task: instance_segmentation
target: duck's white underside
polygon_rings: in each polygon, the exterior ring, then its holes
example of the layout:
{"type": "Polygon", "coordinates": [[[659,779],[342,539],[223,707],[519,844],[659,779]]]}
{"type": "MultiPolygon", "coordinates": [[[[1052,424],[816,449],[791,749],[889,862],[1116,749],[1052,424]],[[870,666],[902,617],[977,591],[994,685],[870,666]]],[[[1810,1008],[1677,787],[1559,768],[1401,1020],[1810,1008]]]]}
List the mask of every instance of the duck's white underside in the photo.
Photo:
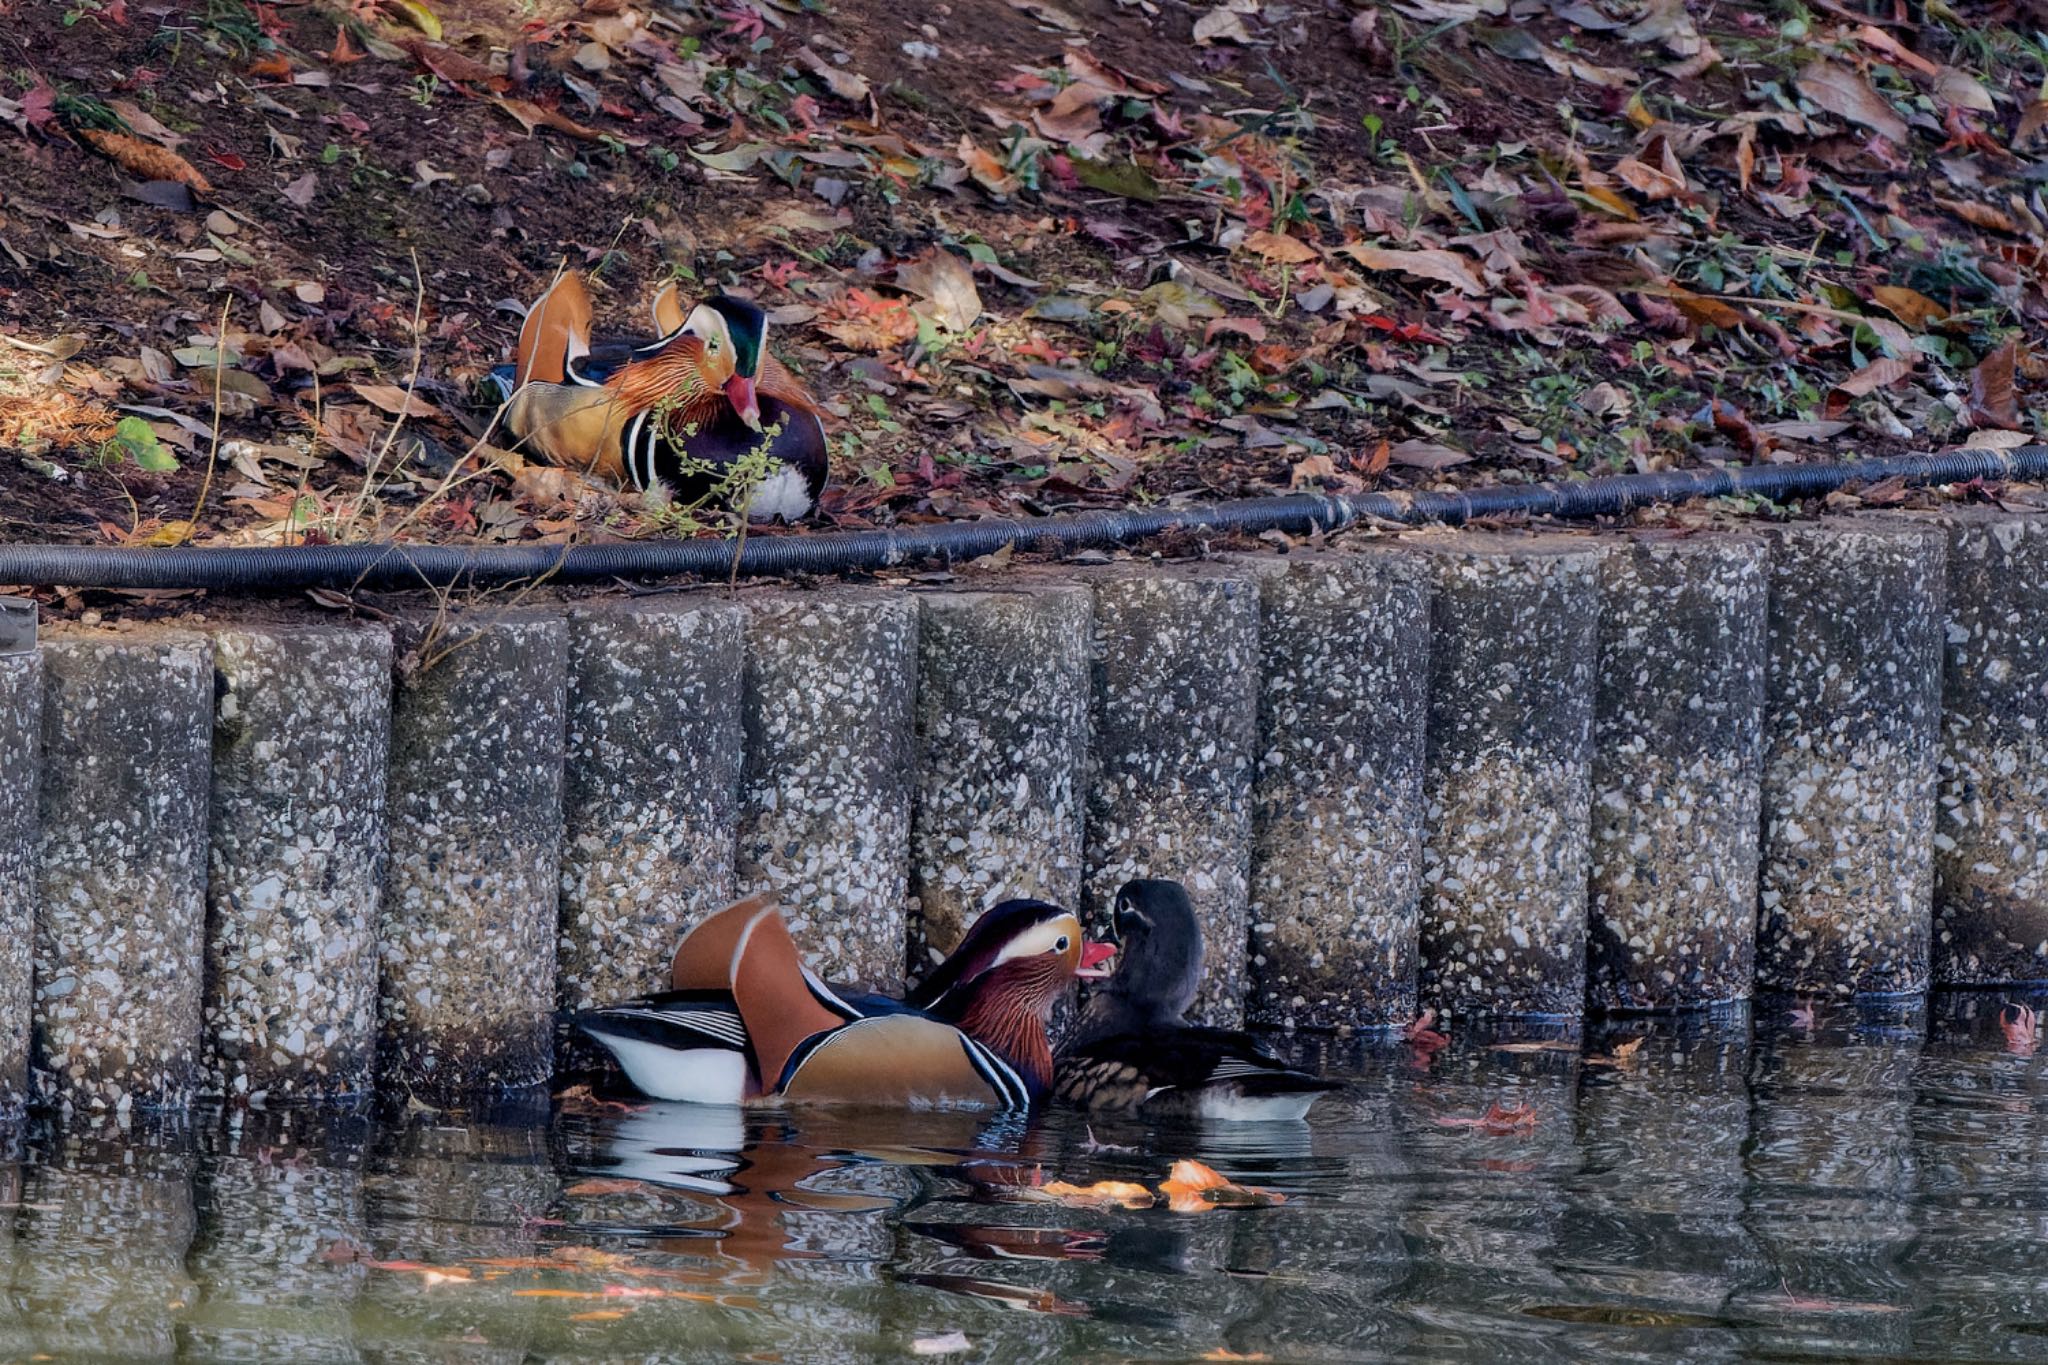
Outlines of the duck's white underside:
{"type": "Polygon", "coordinates": [[[593,1031],[591,1036],[610,1051],[635,1087],[656,1099],[715,1105],[738,1105],[744,1102],[747,1076],[745,1054],[725,1048],[679,1049],[593,1031]]]}

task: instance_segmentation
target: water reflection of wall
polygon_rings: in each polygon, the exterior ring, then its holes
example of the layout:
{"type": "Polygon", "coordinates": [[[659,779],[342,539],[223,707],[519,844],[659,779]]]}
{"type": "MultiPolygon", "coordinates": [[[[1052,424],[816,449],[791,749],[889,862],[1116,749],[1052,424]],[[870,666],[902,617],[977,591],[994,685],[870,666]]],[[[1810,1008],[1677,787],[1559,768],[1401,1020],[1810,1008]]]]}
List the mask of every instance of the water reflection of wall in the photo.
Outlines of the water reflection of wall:
{"type": "Polygon", "coordinates": [[[368,1242],[362,1162],[370,1128],[367,1119],[300,1111],[239,1116],[230,1126],[208,1128],[200,1137],[205,1154],[197,1186],[201,1222],[187,1261],[198,1289],[184,1328],[188,1353],[209,1361],[290,1362],[294,1365],[351,1365],[361,1359],[351,1321],[368,1270],[348,1258],[368,1242]]]}
{"type": "Polygon", "coordinates": [[[127,1361],[173,1361],[177,1352],[177,1323],[195,1292],[184,1261],[197,1224],[192,1182],[195,1159],[182,1120],[144,1121],[120,1135],[87,1132],[57,1136],[45,1160],[19,1171],[20,1204],[13,1221],[12,1300],[26,1354],[66,1361],[109,1357],[127,1361]]]}

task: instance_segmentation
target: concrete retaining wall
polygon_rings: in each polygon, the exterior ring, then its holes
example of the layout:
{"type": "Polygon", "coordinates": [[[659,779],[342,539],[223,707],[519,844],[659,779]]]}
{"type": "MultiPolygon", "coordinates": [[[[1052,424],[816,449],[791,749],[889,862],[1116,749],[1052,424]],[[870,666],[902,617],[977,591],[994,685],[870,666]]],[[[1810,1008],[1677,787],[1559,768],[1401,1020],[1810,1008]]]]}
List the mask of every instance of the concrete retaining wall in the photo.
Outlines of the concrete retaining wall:
{"type": "Polygon", "coordinates": [[[2048,739],[2047,521],[1970,512],[1789,526],[1762,537],[1432,533],[1273,556],[1036,569],[946,586],[697,591],[402,617],[386,627],[286,615],[48,633],[37,655],[0,659],[0,1115],[31,1099],[91,1110],[181,1104],[196,1091],[253,1099],[360,1091],[366,1080],[431,1096],[534,1085],[552,1074],[560,1012],[657,986],[675,940],[694,917],[735,895],[774,890],[827,977],[888,988],[923,969],[986,904],[1012,894],[1075,903],[1096,921],[1125,878],[1167,875],[1190,885],[1210,939],[1202,1019],[1341,1029],[1394,1025],[1429,1004],[1458,1019],[1696,1007],[1770,985],[1811,992],[1918,990],[1929,971],[1964,982],[2048,979],[2048,739]]]}

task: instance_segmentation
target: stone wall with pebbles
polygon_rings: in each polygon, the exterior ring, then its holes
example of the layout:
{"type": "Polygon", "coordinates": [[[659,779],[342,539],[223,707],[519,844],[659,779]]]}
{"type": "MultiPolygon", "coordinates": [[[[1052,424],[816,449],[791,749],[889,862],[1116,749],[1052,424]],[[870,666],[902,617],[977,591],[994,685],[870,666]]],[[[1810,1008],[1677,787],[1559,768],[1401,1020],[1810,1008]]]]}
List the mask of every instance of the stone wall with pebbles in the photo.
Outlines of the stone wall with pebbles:
{"type": "Polygon", "coordinates": [[[50,1074],[42,1094],[70,1109],[124,1112],[135,1106],[182,1105],[194,1090],[200,1049],[209,785],[214,679],[211,641],[194,631],[148,628],[67,633],[44,643],[39,847],[40,891],[35,942],[34,1021],[38,1068],[50,1074]]]}
{"type": "Polygon", "coordinates": [[[205,1084],[215,1094],[280,1098],[366,1092],[372,1080],[378,975],[377,914],[384,870],[386,785],[390,716],[391,638],[381,627],[308,623],[235,626],[214,633],[215,695],[205,992],[205,1084]]]}
{"type": "Polygon", "coordinates": [[[1945,539],[1936,528],[1877,519],[1846,519],[1772,531],[1762,855],[1756,979],[1759,985],[1794,991],[1842,994],[1918,991],[1928,984],[1932,907],[1935,792],[1940,744],[1942,651],[1945,626],[1945,539]]]}
{"type": "Polygon", "coordinates": [[[1252,981],[1248,1013],[1255,1022],[1291,1027],[1365,1028],[1404,1024],[1416,1015],[1417,919],[1422,863],[1422,782],[1430,657],[1429,562],[1415,552],[1389,548],[1367,553],[1297,555],[1245,562],[1259,574],[1261,674],[1249,905],[1252,981]]]}
{"type": "Polygon", "coordinates": [[[48,633],[38,657],[0,659],[0,1112],[37,1097],[91,1110],[180,1103],[193,1091],[323,1094],[357,1088],[374,1035],[380,1082],[434,1096],[548,1080],[564,1012],[657,986],[677,936],[730,896],[773,890],[823,975],[893,987],[994,898],[1039,894],[1095,916],[1130,876],[1173,876],[1191,886],[1209,938],[1201,1020],[1349,1029],[1392,1026],[1428,1004],[1461,1019],[1706,1005],[1762,986],[1837,992],[1915,990],[1927,979],[1930,935],[1945,980],[2048,980],[2048,635],[2048,521],[1970,512],[1794,525],[1752,537],[1438,532],[1199,563],[1076,564],[917,586],[726,589],[403,617],[387,627],[284,617],[48,633]]]}
{"type": "Polygon", "coordinates": [[[1084,854],[1083,797],[1089,748],[1091,596],[1086,589],[1067,584],[1002,591],[922,594],[911,875],[910,969],[920,976],[954,947],[974,919],[999,900],[1032,896],[1073,907],[1080,899],[1084,854]]]}
{"type": "Polygon", "coordinates": [[[2048,980],[2048,516],[2021,516],[1979,507],[1947,513],[1933,519],[1947,536],[1948,599],[1943,707],[1943,756],[1935,839],[1934,972],[1937,980],[1961,985],[2048,980]]]}
{"type": "Polygon", "coordinates": [[[743,750],[741,690],[732,684],[743,674],[746,616],[736,605],[689,598],[655,597],[575,608],[569,615],[569,675],[558,963],[559,1004],[566,1010],[582,1010],[667,986],[670,959],[684,928],[735,899],[735,856],[743,750]]]}
{"type": "Polygon", "coordinates": [[[1207,939],[1207,971],[1190,1016],[1211,1025],[1240,1023],[1247,982],[1251,791],[1258,704],[1260,599],[1256,579],[1246,571],[1216,566],[1132,566],[1095,576],[1094,731],[1087,823],[1087,870],[1083,900],[1097,934],[1103,933],[1116,890],[1133,877],[1165,877],[1187,885],[1207,939]]]}
{"type": "Polygon", "coordinates": [[[1603,559],[1600,664],[1596,704],[1588,936],[1588,1005],[1597,1009],[1651,1009],[1707,1005],[1747,996],[1754,966],[1767,586],[1764,543],[1754,537],[1650,534],[1631,537],[1603,559]]]}
{"type": "Polygon", "coordinates": [[[1433,634],[1425,791],[1425,842],[1420,939],[1421,1000],[1451,1016],[1578,1016],[1583,1006],[1594,686],[1596,673],[1600,543],[1590,538],[1459,533],[1426,539],[1434,570],[1433,634]]]}

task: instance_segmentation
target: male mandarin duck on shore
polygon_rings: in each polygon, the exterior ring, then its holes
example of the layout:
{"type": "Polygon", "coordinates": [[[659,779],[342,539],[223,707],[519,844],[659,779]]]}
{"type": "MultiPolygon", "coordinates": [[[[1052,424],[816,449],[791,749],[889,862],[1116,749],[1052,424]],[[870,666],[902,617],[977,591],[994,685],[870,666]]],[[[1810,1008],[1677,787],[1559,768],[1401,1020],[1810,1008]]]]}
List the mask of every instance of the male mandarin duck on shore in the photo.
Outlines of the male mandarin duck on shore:
{"type": "Polygon", "coordinates": [[[580,275],[565,271],[529,310],[520,334],[515,363],[492,372],[508,399],[503,417],[514,446],[523,453],[645,490],[660,488],[687,502],[699,499],[748,457],[765,450],[767,471],[734,501],[743,502],[749,519],[795,521],[810,513],[825,482],[829,456],[818,403],[767,349],[767,316],[752,302],[720,294],[685,312],[672,283],[655,297],[652,313],[660,335],[654,339],[591,340],[592,302],[580,275]]]}
{"type": "Polygon", "coordinates": [[[1085,941],[1074,913],[1035,899],[1005,901],[983,915],[929,982],[909,1001],[837,994],[805,966],[776,904],[758,896],[716,913],[693,928],[676,951],[670,991],[583,1014],[575,1025],[614,1056],[634,1086],[654,1098],[716,1104],[828,1103],[941,1108],[1023,1108],[1035,1103],[1051,1085],[1053,1061],[1046,1030],[1053,1004],[1081,973],[1095,971],[1115,949],[1085,941]]]}
{"type": "Polygon", "coordinates": [[[1141,1112],[1149,1116],[1174,1114],[1247,1121],[1301,1119],[1319,1095],[1341,1087],[1287,1066],[1249,1033],[1187,1024],[1184,1016],[1200,985],[1204,955],[1201,927],[1185,889],[1171,881],[1140,879],[1127,882],[1117,894],[1114,917],[1119,959],[1116,973],[1090,999],[1058,1059],[1055,1095],[1061,1100],[1091,1112],[1141,1112]]]}

